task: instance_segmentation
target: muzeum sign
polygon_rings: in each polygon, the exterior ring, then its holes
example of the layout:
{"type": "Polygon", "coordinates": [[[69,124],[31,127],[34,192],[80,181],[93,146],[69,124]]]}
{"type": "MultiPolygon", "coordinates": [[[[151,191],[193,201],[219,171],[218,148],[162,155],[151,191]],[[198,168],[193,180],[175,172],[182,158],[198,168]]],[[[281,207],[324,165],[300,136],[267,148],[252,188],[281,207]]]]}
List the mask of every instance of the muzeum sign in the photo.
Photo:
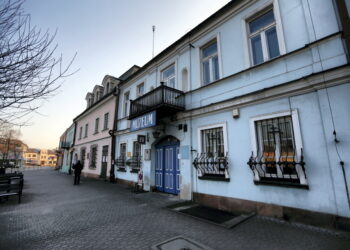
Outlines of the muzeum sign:
{"type": "Polygon", "coordinates": [[[131,120],[131,124],[130,131],[135,131],[150,127],[155,126],[156,126],[156,111],[152,111],[154,112],[147,113],[143,115],[138,117],[131,120]]]}

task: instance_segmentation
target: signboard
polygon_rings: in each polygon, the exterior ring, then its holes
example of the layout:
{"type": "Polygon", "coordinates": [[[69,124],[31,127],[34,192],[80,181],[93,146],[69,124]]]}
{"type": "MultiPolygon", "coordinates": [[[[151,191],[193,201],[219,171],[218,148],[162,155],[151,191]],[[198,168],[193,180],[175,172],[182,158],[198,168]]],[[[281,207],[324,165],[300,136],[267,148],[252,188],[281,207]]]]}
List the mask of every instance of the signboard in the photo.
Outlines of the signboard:
{"type": "Polygon", "coordinates": [[[137,141],[141,144],[145,144],[146,142],[146,136],[144,135],[137,135],[137,141]]]}
{"type": "Polygon", "coordinates": [[[131,126],[130,131],[135,131],[150,127],[155,126],[156,126],[156,111],[154,111],[149,113],[148,113],[138,117],[131,120],[131,126]]]}

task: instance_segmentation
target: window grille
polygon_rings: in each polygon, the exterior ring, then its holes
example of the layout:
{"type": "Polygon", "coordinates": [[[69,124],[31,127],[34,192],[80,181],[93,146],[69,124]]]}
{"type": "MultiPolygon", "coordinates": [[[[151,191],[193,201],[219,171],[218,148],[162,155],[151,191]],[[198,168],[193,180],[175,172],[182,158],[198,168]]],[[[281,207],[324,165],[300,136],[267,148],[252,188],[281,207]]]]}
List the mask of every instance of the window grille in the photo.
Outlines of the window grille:
{"type": "Polygon", "coordinates": [[[201,130],[201,137],[202,153],[197,155],[193,162],[194,167],[198,170],[200,179],[208,179],[229,180],[228,167],[228,158],[226,154],[225,156],[223,127],[216,127],[218,128],[213,128],[201,130]]]}
{"type": "Polygon", "coordinates": [[[119,156],[116,160],[116,165],[118,168],[119,169],[125,169],[126,165],[126,143],[121,143],[120,146],[120,152],[119,156]]]}
{"type": "Polygon", "coordinates": [[[255,157],[253,152],[248,162],[248,163],[254,174],[257,174],[259,178],[254,180],[257,183],[276,183],[297,185],[302,184],[300,180],[306,178],[305,173],[302,148],[298,159],[297,150],[295,144],[295,138],[293,128],[292,116],[283,116],[270,119],[255,121],[257,151],[255,157]]]}
{"type": "Polygon", "coordinates": [[[91,153],[90,168],[91,168],[95,169],[96,167],[97,150],[97,146],[93,146],[91,149],[91,153]]]}

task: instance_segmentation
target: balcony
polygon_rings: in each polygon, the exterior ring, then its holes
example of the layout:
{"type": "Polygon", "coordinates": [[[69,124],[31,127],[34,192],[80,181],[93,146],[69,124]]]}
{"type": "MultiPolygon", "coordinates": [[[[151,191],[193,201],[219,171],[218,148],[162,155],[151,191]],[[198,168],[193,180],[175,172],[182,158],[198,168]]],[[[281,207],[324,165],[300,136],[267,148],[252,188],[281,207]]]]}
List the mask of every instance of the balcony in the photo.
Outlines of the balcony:
{"type": "Polygon", "coordinates": [[[71,143],[69,142],[61,141],[60,146],[61,149],[69,149],[71,147],[71,143]]]}
{"type": "Polygon", "coordinates": [[[174,114],[179,111],[185,110],[185,97],[183,92],[165,85],[162,82],[160,86],[140,97],[134,100],[131,100],[129,120],[149,112],[156,110],[157,112],[157,118],[160,118],[174,114]]]}

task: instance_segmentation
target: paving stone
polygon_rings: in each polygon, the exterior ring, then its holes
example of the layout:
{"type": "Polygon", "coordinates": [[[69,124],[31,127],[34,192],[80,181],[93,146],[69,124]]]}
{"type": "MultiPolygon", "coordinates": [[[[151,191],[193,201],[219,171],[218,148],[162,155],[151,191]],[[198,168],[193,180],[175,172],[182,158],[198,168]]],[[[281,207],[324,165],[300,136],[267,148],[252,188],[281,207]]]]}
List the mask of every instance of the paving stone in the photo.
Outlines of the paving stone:
{"type": "Polygon", "coordinates": [[[193,240],[214,249],[345,249],[350,249],[350,238],[349,234],[337,232],[299,224],[294,224],[264,217],[255,216],[231,229],[221,227],[177,213],[165,208],[177,201],[176,197],[161,193],[154,193],[132,194],[131,190],[120,185],[97,180],[83,178],[81,186],[73,186],[73,177],[50,169],[29,170],[24,173],[25,182],[22,203],[18,205],[16,197],[10,197],[9,201],[0,203],[0,249],[146,249],[172,238],[182,236],[193,240]]]}

